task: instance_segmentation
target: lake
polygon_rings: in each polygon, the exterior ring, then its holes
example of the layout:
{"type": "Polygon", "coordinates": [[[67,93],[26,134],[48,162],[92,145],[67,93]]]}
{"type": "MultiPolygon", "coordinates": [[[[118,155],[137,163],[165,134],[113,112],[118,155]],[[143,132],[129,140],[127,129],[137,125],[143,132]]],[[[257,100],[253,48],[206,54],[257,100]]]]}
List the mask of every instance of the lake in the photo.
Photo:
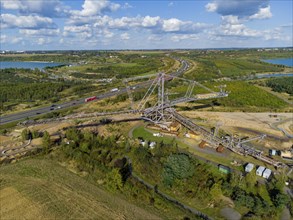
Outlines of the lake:
{"type": "Polygon", "coordinates": [[[261,60],[268,63],[277,64],[283,65],[291,67],[293,67],[293,58],[284,58],[280,59],[275,59],[261,60]]]}
{"type": "Polygon", "coordinates": [[[30,62],[8,61],[1,61],[0,64],[0,69],[11,68],[20,68],[33,69],[37,68],[40,69],[44,69],[46,67],[52,67],[56,66],[65,65],[61,63],[47,62],[30,62]]]}
{"type": "Polygon", "coordinates": [[[281,77],[292,77],[293,75],[293,73],[285,73],[287,74],[281,73],[274,73],[272,74],[256,74],[256,77],[260,79],[262,78],[266,78],[281,77]]]}

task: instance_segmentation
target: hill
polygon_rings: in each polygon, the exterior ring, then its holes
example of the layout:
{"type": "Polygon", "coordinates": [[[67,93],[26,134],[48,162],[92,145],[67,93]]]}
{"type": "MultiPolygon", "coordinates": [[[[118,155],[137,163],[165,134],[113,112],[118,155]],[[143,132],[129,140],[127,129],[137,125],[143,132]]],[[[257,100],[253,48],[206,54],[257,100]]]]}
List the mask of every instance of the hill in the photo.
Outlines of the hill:
{"type": "Polygon", "coordinates": [[[130,203],[124,199],[99,188],[88,180],[72,173],[60,165],[56,162],[46,159],[26,159],[19,162],[0,167],[0,213],[1,219],[161,219],[155,214],[153,214],[149,211],[130,203]]]}

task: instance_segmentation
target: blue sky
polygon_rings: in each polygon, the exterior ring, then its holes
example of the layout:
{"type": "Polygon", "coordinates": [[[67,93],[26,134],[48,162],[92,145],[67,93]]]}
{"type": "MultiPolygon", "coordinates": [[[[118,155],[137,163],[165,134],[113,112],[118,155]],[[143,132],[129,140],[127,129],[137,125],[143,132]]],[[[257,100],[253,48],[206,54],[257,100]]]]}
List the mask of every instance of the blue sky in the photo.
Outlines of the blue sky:
{"type": "Polygon", "coordinates": [[[292,46],[292,12],[293,4],[291,0],[222,0],[152,1],[132,0],[128,1],[92,0],[1,0],[1,50],[69,50],[88,49],[92,50],[105,49],[153,49],[186,48],[218,48],[241,47],[281,47],[292,46]]]}

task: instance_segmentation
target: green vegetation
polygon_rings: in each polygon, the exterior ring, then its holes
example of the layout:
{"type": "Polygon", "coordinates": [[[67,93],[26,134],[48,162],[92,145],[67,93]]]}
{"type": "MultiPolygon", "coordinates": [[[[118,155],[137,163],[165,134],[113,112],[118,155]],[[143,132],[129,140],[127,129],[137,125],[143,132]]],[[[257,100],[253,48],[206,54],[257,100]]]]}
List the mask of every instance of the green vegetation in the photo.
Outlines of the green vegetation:
{"type": "MultiPolygon", "coordinates": [[[[137,145],[137,143],[117,136],[105,137],[96,136],[87,131],[83,132],[73,129],[68,129],[65,135],[67,140],[62,142],[61,146],[61,150],[58,154],[62,161],[71,160],[75,161],[79,170],[89,172],[93,179],[103,177],[105,180],[105,186],[108,190],[121,193],[132,198],[133,194],[129,191],[133,186],[133,181],[131,178],[131,172],[137,173],[141,177],[152,184],[157,186],[159,190],[177,198],[178,200],[190,205],[200,210],[204,209],[206,214],[213,216],[218,216],[221,209],[227,204],[221,200],[222,196],[230,197],[234,202],[238,211],[242,214],[252,211],[256,219],[268,218],[272,216],[277,217],[284,207],[289,201],[287,196],[281,192],[284,185],[284,181],[273,178],[272,181],[265,185],[258,183],[256,177],[251,174],[241,180],[239,175],[234,173],[228,175],[222,174],[213,167],[198,161],[193,156],[186,153],[181,153],[175,141],[168,143],[161,142],[156,145],[154,149],[137,145]],[[213,208],[205,208],[213,202],[213,208]]],[[[152,195],[152,203],[155,207],[159,206],[160,200],[156,196],[152,195]]],[[[144,194],[138,197],[143,201],[149,200],[149,195],[144,194]]]]}
{"type": "Polygon", "coordinates": [[[263,51],[259,51],[252,49],[247,49],[243,50],[228,50],[222,51],[218,50],[214,51],[213,50],[199,51],[195,50],[183,55],[192,61],[196,62],[196,68],[192,71],[190,71],[184,75],[190,79],[200,81],[211,80],[220,78],[227,77],[234,79],[240,78],[257,73],[272,72],[280,72],[284,71],[287,67],[280,65],[270,64],[262,61],[262,59],[271,58],[288,57],[292,57],[292,52],[288,51],[277,51],[271,52],[263,51]]]}
{"type": "MultiPolygon", "coordinates": [[[[151,206],[148,202],[143,203],[138,200],[130,200],[116,193],[111,193],[107,191],[95,181],[87,177],[81,177],[61,166],[55,161],[42,157],[31,159],[25,159],[14,164],[10,164],[0,167],[0,195],[1,203],[0,210],[2,219],[100,219],[104,220],[125,218],[126,219],[169,219],[173,217],[166,211],[159,211],[151,206]]],[[[176,212],[169,208],[169,211],[177,216],[180,211],[176,212]]],[[[138,190],[134,186],[133,191],[138,190]]],[[[139,190],[143,192],[145,189],[139,189],[139,190]]]]}
{"type": "Polygon", "coordinates": [[[293,77],[284,77],[280,78],[275,78],[267,80],[266,84],[267,86],[272,88],[273,91],[278,92],[285,92],[291,95],[293,95],[293,77]]]}
{"type": "Polygon", "coordinates": [[[230,92],[229,97],[216,100],[223,106],[227,107],[248,109],[252,109],[257,110],[258,107],[261,110],[261,108],[271,109],[270,110],[281,108],[288,106],[284,101],[273,95],[246,82],[240,81],[235,81],[231,82],[224,82],[227,86],[226,90],[230,92]]]}

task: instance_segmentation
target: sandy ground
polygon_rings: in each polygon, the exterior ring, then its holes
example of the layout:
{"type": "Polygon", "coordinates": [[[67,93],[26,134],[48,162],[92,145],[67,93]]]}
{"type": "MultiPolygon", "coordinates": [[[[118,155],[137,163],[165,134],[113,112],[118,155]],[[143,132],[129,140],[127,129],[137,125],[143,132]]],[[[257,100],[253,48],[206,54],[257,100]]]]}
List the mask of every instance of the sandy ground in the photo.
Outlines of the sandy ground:
{"type": "Polygon", "coordinates": [[[214,126],[218,123],[221,125],[220,129],[233,133],[241,131],[238,135],[247,135],[247,133],[245,134],[245,130],[257,133],[263,133],[280,140],[282,143],[279,149],[286,148],[290,148],[293,143],[292,137],[290,141],[281,131],[280,131],[270,126],[273,124],[281,122],[279,121],[288,120],[283,124],[278,125],[278,127],[286,129],[289,134],[293,135],[293,133],[290,128],[292,124],[292,113],[259,113],[229,112],[218,112],[191,111],[187,112],[182,112],[180,113],[190,118],[200,118],[206,120],[209,125],[214,126]],[[270,117],[270,115],[277,115],[277,117],[270,117]]]}

